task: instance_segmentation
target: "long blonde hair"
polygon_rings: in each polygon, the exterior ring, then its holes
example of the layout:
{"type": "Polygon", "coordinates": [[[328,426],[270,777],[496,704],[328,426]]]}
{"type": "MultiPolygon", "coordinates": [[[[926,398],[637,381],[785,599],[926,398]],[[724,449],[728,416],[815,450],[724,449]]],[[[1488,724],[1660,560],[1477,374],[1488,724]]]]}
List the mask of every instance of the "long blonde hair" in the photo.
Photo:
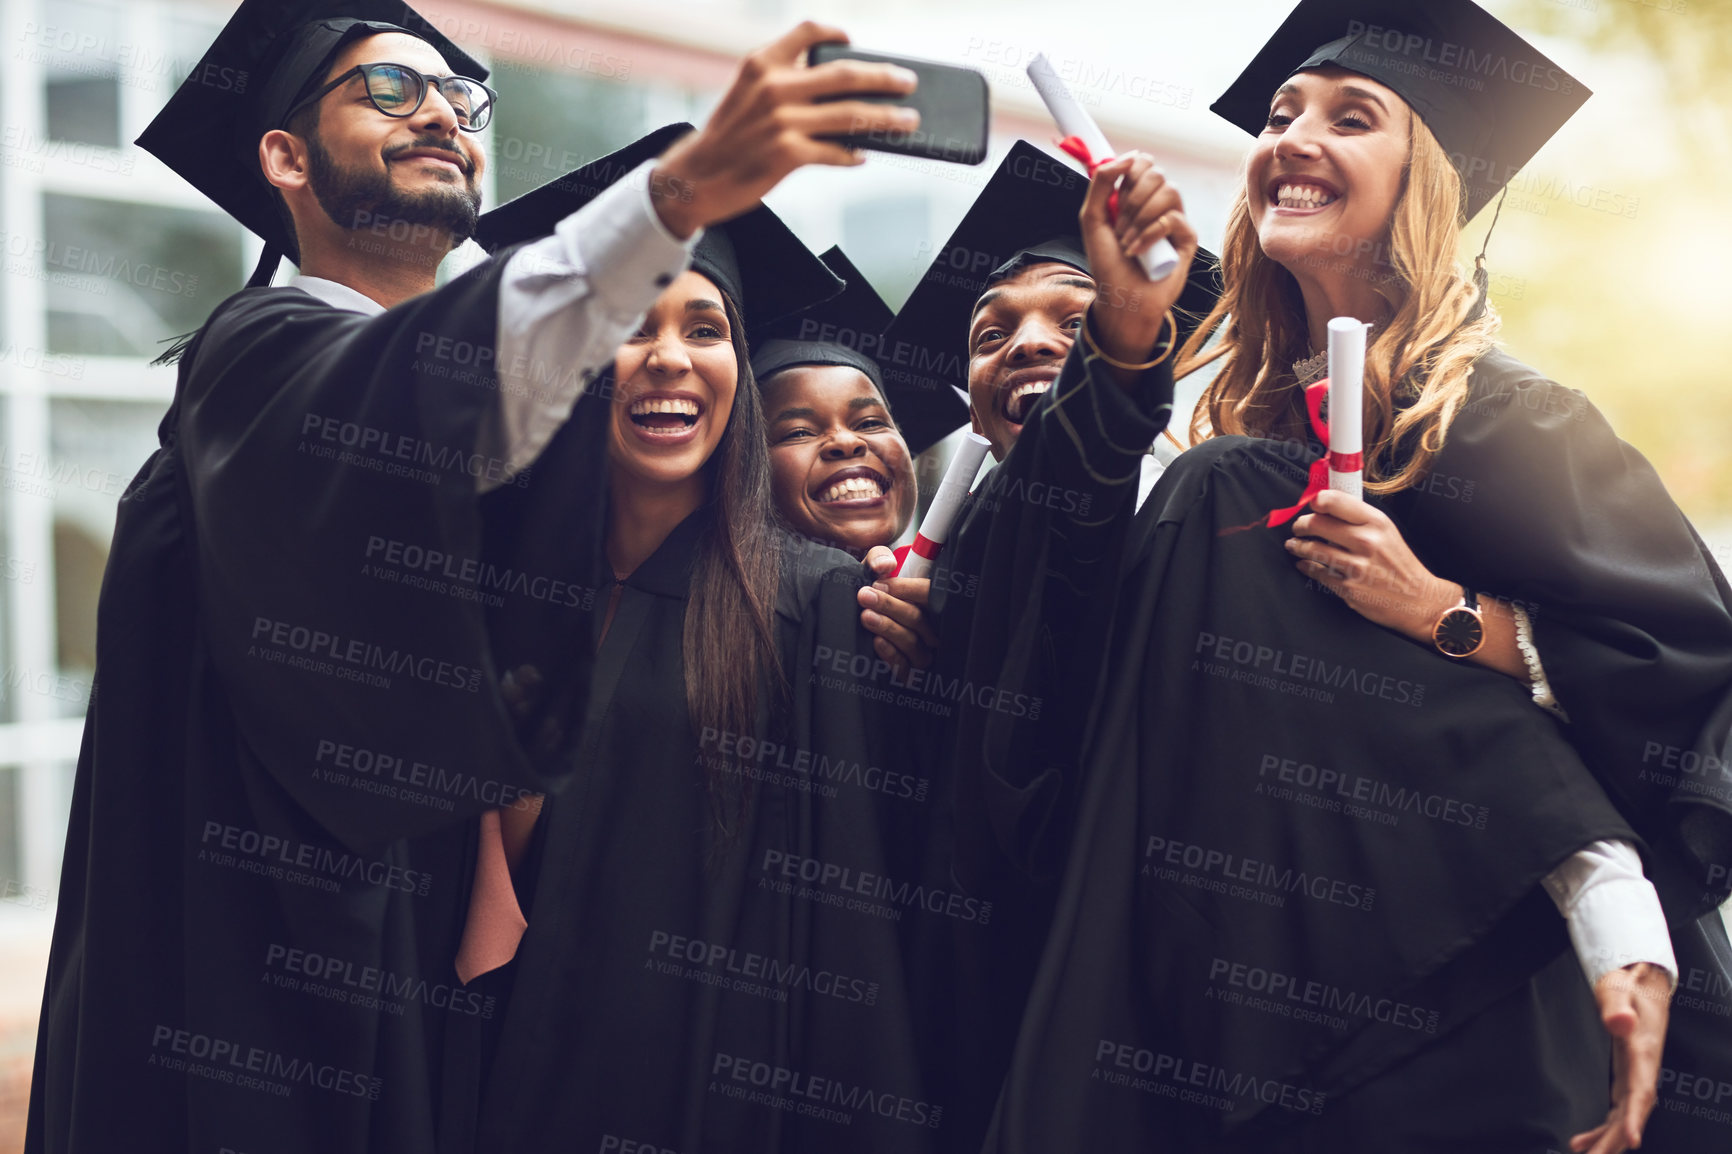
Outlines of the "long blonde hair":
{"type": "MultiPolygon", "coordinates": [[[[1493,344],[1501,321],[1489,305],[1469,323],[1480,290],[1459,266],[1462,190],[1459,176],[1429,129],[1414,115],[1402,187],[1393,214],[1377,291],[1390,300],[1395,313],[1374,335],[1365,359],[1365,489],[1385,495],[1417,484],[1425,476],[1468,392],[1472,366],[1493,344]]],[[[1181,350],[1178,377],[1219,359],[1223,363],[1198,403],[1191,422],[1192,443],[1219,433],[1303,440],[1306,434],[1306,409],[1291,366],[1310,352],[1304,300],[1293,275],[1262,251],[1242,179],[1229,218],[1222,258],[1223,295],[1181,350]],[[1222,339],[1205,354],[1201,349],[1217,329],[1222,339]]]]}

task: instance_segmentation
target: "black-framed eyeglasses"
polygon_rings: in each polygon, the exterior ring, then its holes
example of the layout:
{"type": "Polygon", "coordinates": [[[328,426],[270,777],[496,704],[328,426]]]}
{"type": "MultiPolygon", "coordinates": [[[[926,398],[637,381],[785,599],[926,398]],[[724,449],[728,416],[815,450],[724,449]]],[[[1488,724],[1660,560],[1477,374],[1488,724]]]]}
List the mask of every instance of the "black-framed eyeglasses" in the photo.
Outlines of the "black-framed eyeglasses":
{"type": "Polygon", "coordinates": [[[357,66],[347,71],[292,108],[282,119],[285,126],[302,110],[318,102],[358,74],[363,77],[367,94],[374,106],[385,115],[397,118],[411,117],[422,105],[430,88],[437,87],[456,113],[460,130],[476,133],[486,127],[491,118],[497,94],[481,81],[459,76],[435,76],[404,65],[382,62],[357,66]]]}

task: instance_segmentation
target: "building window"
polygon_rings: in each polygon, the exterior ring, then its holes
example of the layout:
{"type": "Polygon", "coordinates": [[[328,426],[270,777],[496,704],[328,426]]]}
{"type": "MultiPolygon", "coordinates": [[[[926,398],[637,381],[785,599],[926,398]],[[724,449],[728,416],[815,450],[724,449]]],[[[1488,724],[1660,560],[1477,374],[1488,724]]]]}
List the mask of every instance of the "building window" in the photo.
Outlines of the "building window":
{"type": "Polygon", "coordinates": [[[242,286],[242,227],[221,213],[47,193],[44,198],[45,247],[42,258],[46,292],[48,345],[51,352],[100,356],[154,357],[165,339],[198,328],[215,304],[242,286]]]}
{"type": "Polygon", "coordinates": [[[496,62],[489,82],[499,93],[498,107],[488,143],[490,171],[495,182],[497,201],[501,204],[561,177],[588,162],[632,142],[657,125],[648,124],[648,94],[644,87],[583,73],[549,70],[506,59],[496,62]]]}
{"type": "Polygon", "coordinates": [[[116,149],[121,143],[116,29],[122,26],[117,6],[85,0],[54,0],[43,7],[44,20],[27,37],[30,51],[39,59],[44,74],[47,135],[51,140],[84,143],[116,149]]]}

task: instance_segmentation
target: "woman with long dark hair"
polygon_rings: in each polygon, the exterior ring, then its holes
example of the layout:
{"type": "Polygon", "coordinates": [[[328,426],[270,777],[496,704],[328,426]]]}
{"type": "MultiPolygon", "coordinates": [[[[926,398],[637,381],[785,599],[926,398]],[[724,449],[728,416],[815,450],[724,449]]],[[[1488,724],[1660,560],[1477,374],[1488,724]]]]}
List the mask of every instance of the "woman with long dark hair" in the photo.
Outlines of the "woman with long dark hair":
{"type": "MultiPolygon", "coordinates": [[[[1461,222],[1488,202],[1586,96],[1579,83],[1475,5],[1305,0],[1215,109],[1257,137],[1222,250],[1223,298],[1180,355],[1179,375],[1214,361],[1218,370],[1196,414],[1197,443],[1161,479],[1130,527],[1102,676],[1078,688],[1091,709],[1075,791],[1032,799],[1026,821],[1073,812],[1060,895],[987,1143],[988,1149],[1129,1148],[1224,1151],[1400,1150],[1619,1151],[1637,1144],[1664,1078],[1658,1049],[1675,974],[1713,966],[1732,855],[1732,791],[1701,767],[1725,766],[1732,695],[1732,591],[1652,471],[1586,400],[1499,351],[1484,282],[1456,270],[1461,222]],[[1325,491],[1281,534],[1321,445],[1303,387],[1321,377],[1325,324],[1340,315],[1373,325],[1366,364],[1366,502],[1325,491]]],[[[1727,1041],[1704,1030],[1674,1040],[1669,1082],[1725,1068],[1727,1041]]],[[[988,576],[1015,567],[1015,551],[971,548],[965,537],[953,561],[988,576]]],[[[1010,785],[1037,774],[1007,746],[994,770],[1010,785]]]]}
{"type": "MultiPolygon", "coordinates": [[[[496,1018],[447,1043],[447,1083],[465,1149],[526,1151],[587,1149],[827,1151],[925,1148],[943,1115],[923,1094],[902,963],[902,932],[919,919],[970,914],[946,895],[918,889],[915,829],[926,820],[927,790],[901,743],[918,729],[887,693],[892,666],[874,655],[856,598],[868,573],[843,552],[785,545],[772,508],[767,436],[747,335],[840,289],[840,281],[762,206],[703,235],[688,271],[673,279],[562,432],[544,456],[532,517],[556,534],[559,517],[545,503],[563,490],[561,470],[603,445],[608,458],[608,527],[584,624],[597,653],[576,777],[569,790],[502,810],[495,830],[483,825],[457,975],[467,991],[497,998],[496,1018]],[[831,674],[861,665],[878,670],[882,686],[831,674]]],[[[668,143],[666,130],[497,211],[481,232],[492,248],[535,235],[668,143]]]]}

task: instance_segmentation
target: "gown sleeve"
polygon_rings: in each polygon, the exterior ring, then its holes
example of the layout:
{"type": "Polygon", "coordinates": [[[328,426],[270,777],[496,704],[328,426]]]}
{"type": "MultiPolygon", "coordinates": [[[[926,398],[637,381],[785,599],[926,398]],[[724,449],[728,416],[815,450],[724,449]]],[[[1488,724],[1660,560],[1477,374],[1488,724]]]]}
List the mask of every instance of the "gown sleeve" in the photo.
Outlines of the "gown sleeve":
{"type": "Polygon", "coordinates": [[[1420,557],[1433,571],[1514,603],[1527,612],[1549,682],[1572,720],[1567,731],[1584,758],[1648,843],[1648,869],[1674,923],[1691,919],[1723,901],[1732,885],[1732,747],[1732,589],[1644,456],[1617,438],[1605,418],[1579,391],[1565,388],[1498,352],[1476,366],[1474,387],[1429,475],[1397,515],[1420,557]]]}
{"type": "Polygon", "coordinates": [[[575,400],[600,367],[611,362],[622,337],[636,326],[656,291],[682,272],[701,231],[682,241],[671,234],[660,220],[649,195],[653,161],[648,161],[597,195],[593,201],[558,223],[553,234],[524,245],[508,257],[499,290],[499,395],[507,456],[513,473],[530,465],[568,418],[575,400]]]}
{"type": "Polygon", "coordinates": [[[1051,389],[1041,398],[1006,458],[978,487],[934,574],[931,604],[940,629],[937,677],[1005,708],[959,708],[946,744],[952,755],[935,780],[935,835],[927,869],[935,884],[992,908],[990,924],[954,924],[934,955],[939,961],[915,969],[946,978],[916,996],[935,1028],[930,1067],[953,1072],[954,1082],[942,1092],[956,1104],[949,1124],[971,1139],[985,1133],[1044,941],[1075,807],[1080,732],[1096,670],[1104,659],[1111,591],[1135,501],[1143,453],[1167,422],[1173,390],[1170,359],[1127,390],[1077,342],[1051,389]]]}
{"type": "Polygon", "coordinates": [[[1059,860],[1066,778],[1086,700],[1065,690],[1082,682],[1068,674],[1072,667],[1092,675],[1104,648],[1105,606],[1134,504],[1143,455],[1168,422],[1173,394],[1172,360],[1155,367],[1127,390],[1081,340],[1073,346],[1054,385],[1041,399],[1006,458],[971,498],[954,551],[947,550],[934,580],[933,597],[942,637],[940,662],[959,662],[963,680],[1013,690],[1033,703],[1022,716],[976,711],[957,720],[957,815],[984,814],[984,827],[957,829],[957,881],[964,886],[990,884],[986,878],[1004,867],[1026,876],[1049,875],[1059,860]]]}
{"type": "Polygon", "coordinates": [[[588,645],[575,645],[561,670],[524,669],[501,660],[492,642],[502,620],[574,616],[549,589],[594,587],[574,558],[599,553],[602,407],[579,405],[569,435],[591,441],[590,466],[564,496],[568,564],[530,573],[516,566],[511,542],[483,547],[489,482],[521,501],[536,493],[537,469],[517,471],[487,449],[500,444],[496,371],[473,351],[495,347],[499,261],[373,318],[326,308],[293,289],[244,291],[219,309],[186,356],[167,435],[184,460],[179,496],[192,537],[200,646],[228,697],[242,747],[317,824],[357,850],[414,835],[560,784],[570,733],[548,717],[569,717],[586,681],[588,645]]]}

